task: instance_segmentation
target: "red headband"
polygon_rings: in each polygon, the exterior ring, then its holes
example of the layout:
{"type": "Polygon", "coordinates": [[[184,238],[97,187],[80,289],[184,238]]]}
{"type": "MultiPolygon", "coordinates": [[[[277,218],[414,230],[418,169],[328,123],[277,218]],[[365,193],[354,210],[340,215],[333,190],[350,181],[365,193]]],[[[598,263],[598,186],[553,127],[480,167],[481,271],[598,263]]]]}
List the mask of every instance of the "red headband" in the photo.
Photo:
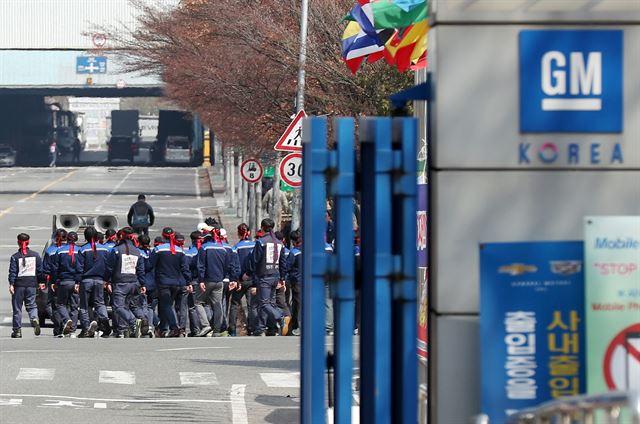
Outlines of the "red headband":
{"type": "Polygon", "coordinates": [[[23,255],[26,255],[28,250],[27,248],[29,244],[29,240],[20,240],[19,243],[20,249],[23,255]]]}

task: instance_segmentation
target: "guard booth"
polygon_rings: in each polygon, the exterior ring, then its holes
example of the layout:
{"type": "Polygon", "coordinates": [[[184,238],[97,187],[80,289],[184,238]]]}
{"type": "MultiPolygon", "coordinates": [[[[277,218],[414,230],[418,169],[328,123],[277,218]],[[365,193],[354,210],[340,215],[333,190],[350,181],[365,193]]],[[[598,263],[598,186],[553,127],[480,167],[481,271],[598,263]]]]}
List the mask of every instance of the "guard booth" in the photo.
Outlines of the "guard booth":
{"type": "Polygon", "coordinates": [[[303,235],[304,273],[302,330],[301,423],[319,423],[327,422],[327,404],[334,423],[350,423],[355,410],[361,423],[416,423],[418,387],[416,345],[416,151],[417,123],[413,118],[367,118],[360,121],[357,136],[353,118],[338,118],[330,123],[324,118],[307,118],[304,124],[303,183],[303,235]],[[327,199],[332,199],[335,206],[335,240],[331,250],[325,241],[327,199]],[[328,308],[325,301],[333,305],[334,340],[324,336],[328,308]],[[361,205],[361,227],[358,235],[354,230],[354,202],[357,197],[361,205]],[[359,408],[354,408],[353,377],[359,378],[359,408]],[[355,317],[359,318],[360,348],[358,353],[354,335],[355,317]],[[328,148],[329,123],[334,135],[334,148],[328,148]],[[356,299],[358,295],[362,304],[356,316],[356,299]],[[358,236],[362,240],[359,247],[354,241],[358,236]]]}

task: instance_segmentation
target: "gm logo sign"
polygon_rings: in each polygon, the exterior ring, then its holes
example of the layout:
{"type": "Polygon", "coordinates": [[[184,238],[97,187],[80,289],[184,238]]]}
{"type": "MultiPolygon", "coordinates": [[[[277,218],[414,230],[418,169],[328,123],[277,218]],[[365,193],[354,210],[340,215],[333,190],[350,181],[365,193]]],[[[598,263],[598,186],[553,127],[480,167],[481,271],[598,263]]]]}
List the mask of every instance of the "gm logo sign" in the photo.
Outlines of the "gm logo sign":
{"type": "Polygon", "coordinates": [[[520,71],[520,132],[571,132],[594,133],[622,133],[623,124],[622,95],[623,77],[623,30],[522,30],[519,37],[520,71]]]}

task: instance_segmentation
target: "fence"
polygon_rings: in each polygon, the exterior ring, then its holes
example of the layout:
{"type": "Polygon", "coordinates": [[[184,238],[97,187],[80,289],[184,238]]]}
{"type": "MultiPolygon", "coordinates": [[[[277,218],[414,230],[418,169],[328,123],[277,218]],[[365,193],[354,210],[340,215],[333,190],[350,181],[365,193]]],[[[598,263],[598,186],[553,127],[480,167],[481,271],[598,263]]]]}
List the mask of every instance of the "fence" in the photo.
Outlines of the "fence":
{"type": "Polygon", "coordinates": [[[326,422],[327,391],[335,397],[333,423],[351,423],[355,307],[358,289],[361,297],[360,350],[360,421],[364,423],[415,423],[417,419],[418,397],[416,342],[416,120],[409,118],[367,118],[359,121],[359,150],[355,142],[355,121],[350,118],[338,118],[334,121],[335,149],[327,146],[328,127],[326,118],[309,118],[304,123],[303,186],[303,234],[304,270],[302,335],[301,422],[305,424],[326,422]],[[335,242],[333,254],[326,253],[326,206],[328,197],[333,198],[335,209],[335,242]],[[328,352],[325,335],[326,313],[325,292],[334,306],[335,331],[332,352],[328,352]],[[354,243],[353,213],[355,196],[361,200],[361,252],[356,266],[357,247],[354,243]]]}

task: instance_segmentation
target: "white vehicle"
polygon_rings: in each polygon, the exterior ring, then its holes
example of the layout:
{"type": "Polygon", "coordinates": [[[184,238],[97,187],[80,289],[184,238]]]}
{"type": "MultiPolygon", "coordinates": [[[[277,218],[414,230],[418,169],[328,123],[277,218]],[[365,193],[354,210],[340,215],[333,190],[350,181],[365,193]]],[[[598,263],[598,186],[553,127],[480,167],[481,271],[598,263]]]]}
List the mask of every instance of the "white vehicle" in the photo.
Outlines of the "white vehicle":
{"type": "Polygon", "coordinates": [[[0,166],[5,166],[10,167],[15,166],[16,160],[16,151],[11,147],[7,145],[0,144],[0,166]]]}
{"type": "Polygon", "coordinates": [[[191,142],[188,137],[184,136],[167,136],[167,144],[165,154],[165,162],[186,163],[190,162],[191,158],[191,142]]]}

